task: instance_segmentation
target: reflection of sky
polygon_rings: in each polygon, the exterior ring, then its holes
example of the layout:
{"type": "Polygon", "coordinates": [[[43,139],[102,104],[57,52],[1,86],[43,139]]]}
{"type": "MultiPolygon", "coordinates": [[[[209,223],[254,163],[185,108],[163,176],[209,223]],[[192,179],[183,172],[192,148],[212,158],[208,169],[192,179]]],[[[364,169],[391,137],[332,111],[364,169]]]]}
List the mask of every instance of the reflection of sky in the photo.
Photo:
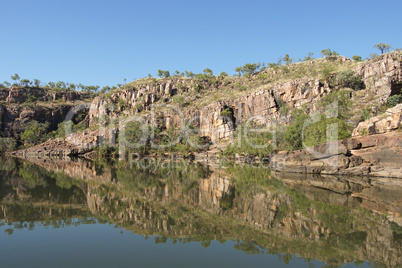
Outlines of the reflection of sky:
{"type": "MultiPolygon", "coordinates": [[[[142,236],[125,231],[110,224],[96,224],[72,226],[54,229],[50,226],[46,227],[40,224],[35,224],[34,232],[26,229],[15,229],[11,236],[5,230],[9,228],[6,224],[0,227],[0,251],[1,267],[128,267],[242,267],[308,267],[308,263],[296,257],[287,265],[276,256],[267,254],[257,255],[248,255],[241,251],[234,250],[235,241],[230,241],[223,243],[212,241],[209,247],[205,248],[201,246],[199,242],[192,242],[184,244],[178,243],[174,244],[169,240],[164,244],[155,244],[154,236],[147,239],[142,236]]],[[[315,267],[322,267],[321,262],[313,262],[315,267]]],[[[355,264],[345,266],[355,267],[355,264]]]]}

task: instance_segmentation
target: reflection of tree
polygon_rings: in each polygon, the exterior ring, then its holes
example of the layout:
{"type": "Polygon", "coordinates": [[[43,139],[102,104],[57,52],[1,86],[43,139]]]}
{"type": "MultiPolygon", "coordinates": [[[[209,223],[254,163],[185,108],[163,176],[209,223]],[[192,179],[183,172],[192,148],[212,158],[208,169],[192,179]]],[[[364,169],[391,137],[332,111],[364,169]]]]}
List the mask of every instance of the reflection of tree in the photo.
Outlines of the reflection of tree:
{"type": "Polygon", "coordinates": [[[24,178],[24,186],[28,188],[28,189],[32,189],[39,186],[43,187],[47,187],[44,177],[42,177],[40,173],[38,168],[35,165],[31,164],[26,164],[23,168],[19,170],[19,174],[24,178]]]}
{"type": "Polygon", "coordinates": [[[220,206],[223,210],[227,210],[233,207],[233,201],[235,197],[235,189],[233,186],[229,188],[228,192],[224,192],[220,201],[220,206]]]}
{"type": "Polygon", "coordinates": [[[243,251],[244,252],[248,254],[262,254],[266,251],[257,244],[253,242],[245,242],[239,241],[234,247],[234,249],[243,251]]]}

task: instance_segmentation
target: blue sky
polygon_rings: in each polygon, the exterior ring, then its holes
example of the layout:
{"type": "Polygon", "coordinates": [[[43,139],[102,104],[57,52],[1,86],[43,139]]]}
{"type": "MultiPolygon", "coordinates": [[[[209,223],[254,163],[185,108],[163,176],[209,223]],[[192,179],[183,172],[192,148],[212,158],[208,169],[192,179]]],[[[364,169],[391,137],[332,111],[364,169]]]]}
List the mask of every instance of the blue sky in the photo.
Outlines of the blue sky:
{"type": "Polygon", "coordinates": [[[280,56],[287,54],[294,58],[304,58],[311,50],[318,58],[322,49],[330,48],[345,56],[360,55],[364,58],[376,51],[372,45],[380,42],[387,43],[396,48],[402,48],[401,20],[402,0],[374,1],[369,0],[327,1],[197,1],[84,1],[0,0],[0,82],[6,80],[11,81],[10,76],[17,72],[21,78],[36,79],[43,81],[61,81],[91,85],[112,85],[144,77],[150,73],[155,77],[158,69],[200,72],[205,68],[211,68],[216,75],[223,71],[233,74],[236,66],[257,62],[276,62],[280,56]]]}

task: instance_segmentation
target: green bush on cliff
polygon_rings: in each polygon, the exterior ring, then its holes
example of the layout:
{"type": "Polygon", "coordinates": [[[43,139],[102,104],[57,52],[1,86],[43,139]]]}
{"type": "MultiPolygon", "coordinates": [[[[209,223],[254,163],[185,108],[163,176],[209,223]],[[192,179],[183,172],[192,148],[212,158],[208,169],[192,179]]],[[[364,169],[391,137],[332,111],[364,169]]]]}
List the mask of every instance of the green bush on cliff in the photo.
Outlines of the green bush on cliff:
{"type": "Polygon", "coordinates": [[[332,84],[334,84],[337,86],[345,88],[350,88],[356,90],[364,89],[365,86],[363,81],[362,81],[360,77],[356,76],[353,70],[348,69],[343,71],[339,72],[336,77],[332,84]]]}
{"type": "Polygon", "coordinates": [[[284,140],[286,145],[286,149],[291,150],[301,149],[303,144],[303,142],[302,135],[304,122],[308,119],[308,115],[302,110],[300,109],[296,109],[292,111],[292,118],[293,118],[292,122],[287,128],[283,135],[284,140]]]}
{"type": "Polygon", "coordinates": [[[309,116],[304,110],[298,109],[293,110],[292,115],[292,121],[283,134],[283,139],[286,147],[281,149],[294,150],[301,149],[305,146],[310,146],[331,141],[348,138],[351,136],[352,127],[346,121],[351,117],[350,112],[352,105],[348,91],[344,90],[331,93],[318,102],[317,106],[320,110],[316,113],[309,116]]]}
{"type": "Polygon", "coordinates": [[[306,127],[303,132],[304,144],[306,147],[311,146],[337,140],[349,138],[352,128],[344,121],[338,118],[327,118],[325,115],[321,114],[319,116],[319,120],[306,127]]]}
{"type": "Polygon", "coordinates": [[[30,146],[38,144],[46,140],[46,134],[50,125],[50,122],[40,123],[34,120],[29,123],[29,126],[21,136],[21,140],[23,140],[25,145],[30,146]]]}
{"type": "Polygon", "coordinates": [[[394,95],[388,98],[388,102],[389,106],[393,107],[399,104],[400,103],[402,103],[402,94],[396,94],[398,95],[394,95]]]}

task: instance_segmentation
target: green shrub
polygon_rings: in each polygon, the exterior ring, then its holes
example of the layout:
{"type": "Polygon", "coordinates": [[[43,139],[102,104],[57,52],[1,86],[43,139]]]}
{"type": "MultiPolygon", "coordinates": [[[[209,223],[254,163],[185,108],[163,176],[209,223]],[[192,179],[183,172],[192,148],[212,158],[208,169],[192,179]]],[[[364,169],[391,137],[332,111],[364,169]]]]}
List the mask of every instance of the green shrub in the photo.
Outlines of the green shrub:
{"type": "Polygon", "coordinates": [[[173,102],[177,104],[181,107],[183,106],[185,102],[185,98],[181,95],[177,95],[173,97],[173,102]]]}
{"type": "Polygon", "coordinates": [[[333,65],[329,64],[330,65],[325,65],[321,70],[322,78],[326,81],[330,82],[332,75],[335,69],[335,67],[333,65]]]}
{"type": "Polygon", "coordinates": [[[279,113],[284,116],[287,116],[289,112],[290,108],[288,105],[284,104],[279,110],[279,113]]]}
{"type": "Polygon", "coordinates": [[[289,125],[284,133],[284,137],[283,137],[286,144],[288,150],[292,150],[301,149],[303,144],[302,135],[304,122],[308,119],[308,115],[304,113],[305,112],[299,109],[295,109],[294,111],[293,109],[292,115],[293,119],[291,124],[289,125]]]}
{"type": "Polygon", "coordinates": [[[29,103],[33,103],[37,101],[37,98],[33,95],[29,94],[27,97],[26,101],[24,102],[29,103]]]}
{"type": "Polygon", "coordinates": [[[392,107],[396,106],[397,104],[402,103],[402,94],[395,94],[397,95],[390,96],[388,99],[388,104],[392,107]]]}
{"type": "Polygon", "coordinates": [[[325,112],[332,117],[335,117],[346,120],[350,118],[351,116],[350,112],[352,107],[353,103],[350,98],[350,92],[346,90],[339,90],[341,91],[336,91],[329,94],[324,97],[318,101],[317,106],[322,112],[325,112]]]}
{"type": "Polygon", "coordinates": [[[337,74],[336,79],[336,85],[340,87],[344,87],[349,88],[356,90],[364,89],[364,83],[361,79],[360,77],[354,75],[356,74],[351,70],[350,69],[348,70],[342,71],[337,74]]]}
{"type": "Polygon", "coordinates": [[[230,118],[232,121],[234,117],[233,112],[233,110],[229,108],[227,108],[225,109],[222,111],[221,111],[220,115],[224,117],[230,118]]]}
{"type": "Polygon", "coordinates": [[[358,62],[363,61],[362,57],[357,55],[355,55],[351,58],[355,61],[358,62]]]}
{"type": "Polygon", "coordinates": [[[283,139],[285,143],[285,149],[292,150],[302,149],[303,145],[310,146],[327,142],[337,139],[342,139],[349,138],[351,135],[352,127],[347,122],[351,115],[350,112],[352,105],[347,91],[337,91],[326,96],[318,102],[319,113],[310,116],[300,109],[293,110],[292,115],[292,121],[283,134],[283,139]],[[333,132],[328,132],[334,124],[338,127],[332,131],[333,132]],[[330,133],[331,136],[327,136],[330,133]]]}
{"type": "Polygon", "coordinates": [[[362,121],[360,122],[365,121],[371,118],[371,114],[369,109],[367,108],[361,111],[361,116],[360,121],[362,121]]]}
{"type": "Polygon", "coordinates": [[[32,146],[30,145],[35,145],[42,142],[46,140],[46,134],[50,125],[49,121],[45,123],[40,123],[34,120],[30,122],[28,127],[25,131],[21,136],[21,140],[23,140],[25,144],[25,145],[32,146]]]}
{"type": "Polygon", "coordinates": [[[313,123],[305,128],[303,132],[304,144],[307,146],[311,146],[328,142],[349,138],[351,137],[351,132],[352,128],[345,121],[338,118],[328,118],[324,115],[320,113],[320,117],[319,121],[313,123]],[[336,129],[331,127],[336,126],[336,129]]]}

